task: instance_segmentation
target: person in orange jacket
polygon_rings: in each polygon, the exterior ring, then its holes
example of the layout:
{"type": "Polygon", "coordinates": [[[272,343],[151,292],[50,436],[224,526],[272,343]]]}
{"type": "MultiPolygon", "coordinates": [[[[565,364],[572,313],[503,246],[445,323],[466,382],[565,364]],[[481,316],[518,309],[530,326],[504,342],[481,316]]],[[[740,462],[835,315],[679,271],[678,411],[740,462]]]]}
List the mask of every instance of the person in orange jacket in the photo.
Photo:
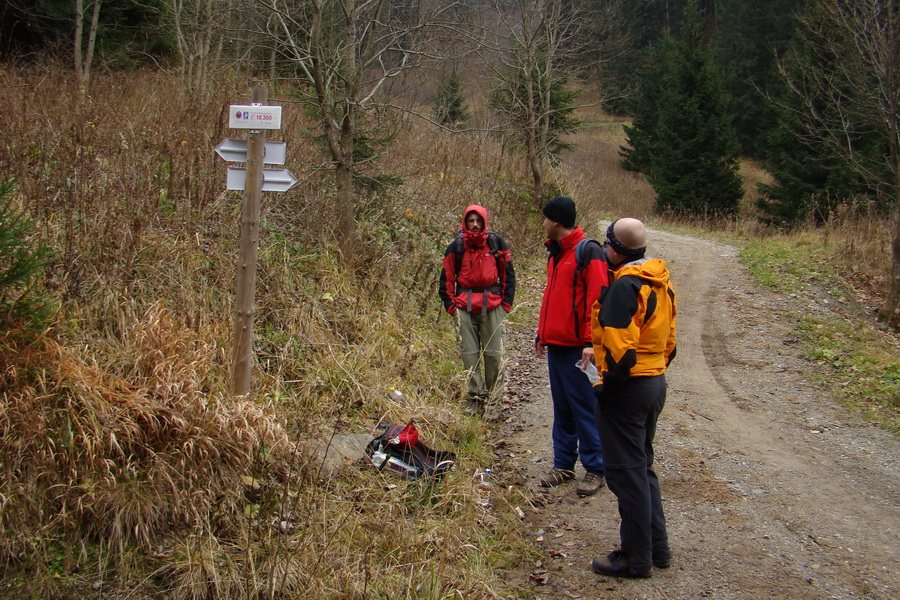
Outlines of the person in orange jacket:
{"type": "Polygon", "coordinates": [[[504,321],[513,304],[516,286],[515,273],[508,247],[499,235],[488,229],[488,214],[485,207],[473,204],[465,209],[462,224],[454,241],[448,245],[443,259],[438,291],[446,312],[456,316],[461,358],[467,373],[468,414],[482,413],[486,407],[499,408],[505,390],[505,336],[504,321]]]}
{"type": "Polygon", "coordinates": [[[675,341],[677,304],[666,261],[645,256],[645,227],[638,219],[624,218],[613,222],[607,229],[606,251],[612,269],[610,286],[593,306],[591,323],[594,354],[601,379],[594,387],[597,423],[600,434],[607,485],[617,498],[621,521],[620,534],[621,548],[592,560],[592,569],[599,574],[622,577],[651,577],[652,567],[665,568],[671,565],[672,555],[669,545],[658,477],[653,468],[654,453],[653,445],[658,419],[666,400],[666,369],[676,353],[675,341]]]}

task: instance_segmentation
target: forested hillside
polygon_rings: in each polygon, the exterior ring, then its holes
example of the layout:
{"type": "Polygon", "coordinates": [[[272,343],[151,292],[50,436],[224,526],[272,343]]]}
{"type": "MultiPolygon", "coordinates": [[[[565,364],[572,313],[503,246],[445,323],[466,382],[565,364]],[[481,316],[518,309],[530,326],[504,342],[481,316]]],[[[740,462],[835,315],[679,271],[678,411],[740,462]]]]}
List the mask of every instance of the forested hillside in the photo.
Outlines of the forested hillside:
{"type": "MultiPolygon", "coordinates": [[[[531,553],[517,532],[516,496],[506,510],[487,514],[472,504],[469,478],[491,451],[491,425],[461,415],[461,374],[451,322],[436,299],[438,264],[467,204],[482,203],[512,249],[525,281],[541,276],[540,206],[559,192],[576,198],[584,222],[629,214],[660,224],[711,229],[742,238],[764,252],[784,247],[824,261],[872,307],[865,320],[897,326],[900,278],[897,44],[900,6],[868,0],[780,1],[514,2],[324,2],[252,0],[9,0],[0,10],[0,97],[5,108],[0,143],[0,595],[11,597],[169,597],[180,598],[369,597],[484,598],[528,594],[500,577],[504,566],[531,553]],[[283,107],[282,125],[266,139],[287,143],[285,167],[300,181],[287,192],[263,192],[257,249],[251,392],[233,395],[234,300],[244,194],[226,190],[227,163],[212,150],[224,139],[247,136],[228,127],[229,105],[248,104],[255,85],[266,85],[269,104],[283,107]],[[371,433],[374,423],[401,421],[416,416],[431,445],[458,452],[458,469],[435,487],[357,473],[326,474],[312,447],[334,433],[371,433]],[[387,397],[391,385],[407,392],[402,403],[387,397]]],[[[535,301],[526,297],[510,316],[510,327],[533,328],[535,301]]],[[[859,392],[866,402],[896,410],[889,382],[877,392],[859,392]]]]}
{"type": "Polygon", "coordinates": [[[52,57],[71,66],[71,86],[88,93],[96,70],[125,71],[144,65],[170,74],[181,92],[203,103],[225,78],[285,82],[314,118],[334,180],[338,222],[344,254],[353,246],[359,186],[367,191],[396,181],[379,166],[379,156],[390,144],[394,118],[428,119],[458,130],[491,130],[509,148],[523,151],[535,198],[544,196],[550,167],[579,123],[570,111],[580,103],[580,90],[594,89],[605,109],[634,120],[624,150],[626,167],[646,174],[657,193],[656,212],[719,217],[741,212],[782,229],[821,223],[845,214],[891,221],[892,248],[879,320],[896,324],[900,290],[898,97],[898,6],[878,0],[767,0],[750,4],[736,0],[673,0],[581,2],[542,1],[347,3],[251,0],[25,2],[12,0],[3,9],[0,50],[7,61],[37,63],[52,57]],[[741,204],[742,188],[736,173],[738,155],[758,159],[773,176],[753,205],[741,204]]]}

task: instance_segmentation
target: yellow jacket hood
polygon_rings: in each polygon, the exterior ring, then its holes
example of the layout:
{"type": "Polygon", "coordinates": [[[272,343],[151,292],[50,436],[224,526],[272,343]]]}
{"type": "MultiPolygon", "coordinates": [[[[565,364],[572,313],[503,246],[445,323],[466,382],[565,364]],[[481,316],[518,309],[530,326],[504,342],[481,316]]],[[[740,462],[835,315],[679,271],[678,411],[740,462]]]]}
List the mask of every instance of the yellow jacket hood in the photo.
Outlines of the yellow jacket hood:
{"type": "Polygon", "coordinates": [[[617,279],[624,276],[635,276],[649,281],[655,286],[664,286],[668,284],[669,280],[669,274],[666,261],[658,258],[643,258],[638,260],[621,265],[613,274],[613,279],[617,279]]]}
{"type": "Polygon", "coordinates": [[[611,390],[622,386],[629,377],[662,375],[675,355],[675,329],[677,309],[674,289],[669,280],[669,273],[666,261],[655,258],[645,258],[622,265],[612,273],[610,286],[594,305],[592,313],[592,338],[598,370],[601,374],[604,387],[611,390]]]}

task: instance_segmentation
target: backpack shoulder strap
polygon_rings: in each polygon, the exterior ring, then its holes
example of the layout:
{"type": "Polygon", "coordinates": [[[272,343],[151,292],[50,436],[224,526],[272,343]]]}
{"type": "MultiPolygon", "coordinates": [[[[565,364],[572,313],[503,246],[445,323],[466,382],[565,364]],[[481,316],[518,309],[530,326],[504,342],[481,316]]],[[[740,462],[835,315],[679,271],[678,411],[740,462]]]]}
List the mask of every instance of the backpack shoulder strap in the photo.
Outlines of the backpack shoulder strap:
{"type": "MultiPolygon", "coordinates": [[[[602,245],[597,240],[585,237],[578,242],[575,249],[576,265],[572,285],[573,289],[572,304],[576,335],[580,330],[580,322],[576,304],[577,289],[579,277],[587,267],[589,263],[589,245],[592,244],[596,245],[603,260],[606,261],[606,255],[602,245]]],[[[584,308],[587,312],[587,284],[585,281],[584,308]]]]}
{"type": "Polygon", "coordinates": [[[489,230],[487,238],[487,245],[491,253],[496,257],[497,253],[499,249],[499,236],[494,232],[489,230]]]}
{"type": "Polygon", "coordinates": [[[455,275],[458,276],[462,261],[463,255],[465,250],[463,234],[461,230],[458,230],[457,235],[454,241],[455,267],[455,275]]]}
{"type": "Polygon", "coordinates": [[[577,243],[575,252],[576,262],[576,272],[582,272],[587,266],[588,262],[587,257],[589,244],[595,244],[600,249],[601,255],[605,261],[605,253],[602,246],[599,241],[591,238],[584,238],[577,243]]]}
{"type": "Polygon", "coordinates": [[[501,239],[499,235],[494,232],[489,230],[487,241],[487,245],[491,254],[493,255],[497,263],[498,269],[498,274],[505,269],[505,265],[509,255],[508,250],[501,250],[501,239]]]}

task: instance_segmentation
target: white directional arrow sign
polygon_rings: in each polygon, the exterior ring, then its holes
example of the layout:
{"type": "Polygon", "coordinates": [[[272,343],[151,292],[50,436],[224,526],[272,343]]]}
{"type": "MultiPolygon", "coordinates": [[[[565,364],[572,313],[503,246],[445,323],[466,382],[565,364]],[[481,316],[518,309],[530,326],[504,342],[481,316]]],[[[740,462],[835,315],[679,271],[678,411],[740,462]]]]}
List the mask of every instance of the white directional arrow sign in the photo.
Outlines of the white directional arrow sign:
{"type": "MultiPolygon", "coordinates": [[[[284,192],[289,190],[298,180],[286,169],[263,169],[263,182],[261,191],[267,191],[284,192]]],[[[244,190],[246,182],[246,169],[240,168],[229,167],[227,174],[227,190],[244,190]]]]}
{"type": "MultiPolygon", "coordinates": [[[[244,139],[225,138],[219,145],[215,147],[215,152],[226,161],[233,162],[247,162],[248,140],[244,139]]],[[[272,142],[266,141],[264,145],[264,152],[263,163],[268,164],[283,165],[286,157],[286,142],[272,142]]]]}

